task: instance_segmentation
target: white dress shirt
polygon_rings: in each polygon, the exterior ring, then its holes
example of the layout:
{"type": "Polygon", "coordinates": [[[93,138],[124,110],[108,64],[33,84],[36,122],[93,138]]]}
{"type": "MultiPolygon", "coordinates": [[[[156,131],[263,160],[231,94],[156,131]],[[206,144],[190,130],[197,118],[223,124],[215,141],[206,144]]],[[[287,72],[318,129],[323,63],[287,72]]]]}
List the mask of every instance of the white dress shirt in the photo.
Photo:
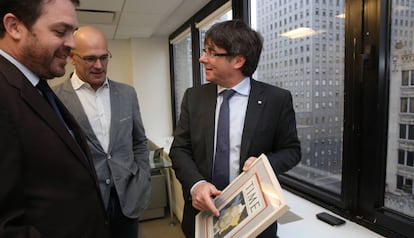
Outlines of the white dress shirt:
{"type": "Polygon", "coordinates": [[[103,85],[95,91],[89,84],[79,79],[75,71],[71,78],[71,82],[74,89],[81,102],[83,109],[85,112],[92,128],[104,151],[108,152],[110,129],[111,114],[110,95],[108,80],[106,79],[103,85]]]}
{"type": "Polygon", "coordinates": [[[31,83],[34,87],[38,84],[39,80],[39,77],[36,75],[25,66],[19,62],[10,55],[0,49],[0,54],[17,67],[25,76],[31,83]]]}

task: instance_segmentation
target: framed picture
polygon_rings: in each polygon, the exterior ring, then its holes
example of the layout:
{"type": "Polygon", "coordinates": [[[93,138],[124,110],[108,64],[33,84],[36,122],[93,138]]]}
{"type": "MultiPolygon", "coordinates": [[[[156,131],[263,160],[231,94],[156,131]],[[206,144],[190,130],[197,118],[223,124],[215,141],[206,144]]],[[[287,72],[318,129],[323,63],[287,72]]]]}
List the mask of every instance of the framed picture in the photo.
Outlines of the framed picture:
{"type": "Polygon", "coordinates": [[[230,184],[224,189],[221,195],[215,198],[215,204],[220,212],[220,216],[216,217],[207,211],[201,212],[196,216],[196,238],[206,238],[255,237],[263,231],[285,213],[289,208],[283,197],[281,187],[274,173],[266,156],[263,153],[252,165],[252,166],[247,172],[243,172],[230,184]]]}

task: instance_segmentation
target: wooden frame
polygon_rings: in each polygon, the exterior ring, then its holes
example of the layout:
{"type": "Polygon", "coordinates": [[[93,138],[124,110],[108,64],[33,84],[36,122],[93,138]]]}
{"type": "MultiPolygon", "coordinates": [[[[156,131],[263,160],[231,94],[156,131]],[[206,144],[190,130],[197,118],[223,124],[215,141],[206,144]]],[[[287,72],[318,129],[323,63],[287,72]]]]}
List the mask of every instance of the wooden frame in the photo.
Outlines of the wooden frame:
{"type": "Polygon", "coordinates": [[[196,238],[215,238],[246,237],[255,237],[273,223],[286,212],[290,209],[284,200],[281,187],[274,173],[266,156],[263,153],[252,165],[252,167],[246,172],[241,173],[229,186],[224,189],[222,194],[214,199],[215,203],[220,212],[220,217],[215,217],[210,212],[204,211],[199,213],[196,217],[196,238]]]}

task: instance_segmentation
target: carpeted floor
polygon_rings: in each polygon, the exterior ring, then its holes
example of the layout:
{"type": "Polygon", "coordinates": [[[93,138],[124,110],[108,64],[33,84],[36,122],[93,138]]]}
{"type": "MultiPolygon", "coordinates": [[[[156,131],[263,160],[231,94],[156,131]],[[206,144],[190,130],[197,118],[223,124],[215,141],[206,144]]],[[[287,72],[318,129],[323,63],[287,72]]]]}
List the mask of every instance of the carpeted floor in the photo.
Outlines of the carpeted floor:
{"type": "Polygon", "coordinates": [[[169,214],[168,215],[168,211],[165,216],[163,218],[141,221],[139,224],[139,238],[185,238],[181,230],[180,224],[176,218],[174,216],[175,220],[175,224],[173,225],[170,224],[171,222],[169,214]]]}

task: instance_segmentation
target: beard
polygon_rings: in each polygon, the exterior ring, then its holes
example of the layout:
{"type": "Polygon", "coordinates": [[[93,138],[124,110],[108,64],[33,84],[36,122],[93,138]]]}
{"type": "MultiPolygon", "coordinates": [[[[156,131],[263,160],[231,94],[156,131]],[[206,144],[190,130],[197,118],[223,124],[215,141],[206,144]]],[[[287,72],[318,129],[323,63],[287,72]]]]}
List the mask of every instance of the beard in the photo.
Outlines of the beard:
{"type": "Polygon", "coordinates": [[[49,79],[62,76],[65,74],[65,68],[67,55],[69,55],[70,49],[61,46],[60,48],[53,49],[53,45],[45,45],[44,42],[41,42],[35,33],[30,32],[30,34],[28,34],[28,38],[22,48],[22,53],[21,57],[24,61],[22,63],[40,78],[45,79],[49,79]]]}

